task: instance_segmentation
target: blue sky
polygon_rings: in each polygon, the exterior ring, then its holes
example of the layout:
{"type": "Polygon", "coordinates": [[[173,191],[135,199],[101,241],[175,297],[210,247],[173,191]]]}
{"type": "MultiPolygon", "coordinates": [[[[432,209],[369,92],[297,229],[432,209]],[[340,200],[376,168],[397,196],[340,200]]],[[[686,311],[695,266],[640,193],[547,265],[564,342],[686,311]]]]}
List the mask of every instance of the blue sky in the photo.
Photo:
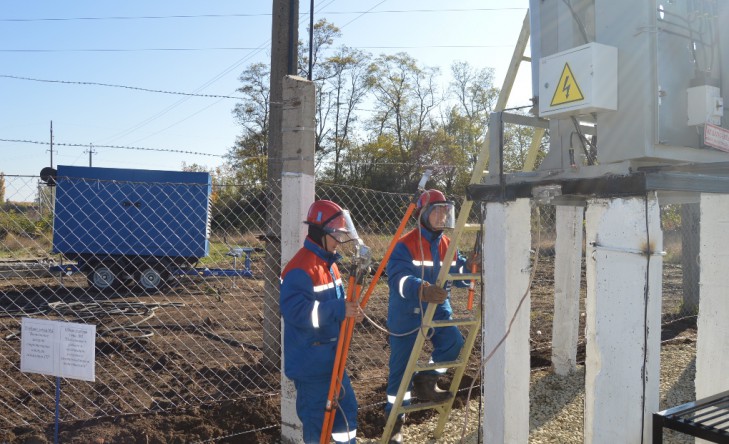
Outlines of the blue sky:
{"type": "MultiPolygon", "coordinates": [[[[0,17],[0,170],[7,174],[34,175],[50,164],[49,141],[52,120],[55,145],[54,165],[89,165],[89,144],[93,147],[93,166],[104,167],[179,170],[184,162],[216,167],[240,131],[231,113],[236,101],[230,98],[185,96],[143,91],[131,88],[235,97],[239,74],[252,62],[270,62],[271,2],[259,0],[224,0],[206,1],[170,0],[109,2],[94,0],[4,1],[0,17]],[[142,150],[105,148],[101,145],[147,148],[142,150]],[[121,88],[87,84],[83,82],[133,87],[121,88]]],[[[336,42],[377,54],[406,51],[423,65],[441,67],[443,88],[448,84],[449,65],[455,60],[467,60],[473,67],[494,67],[497,86],[501,86],[528,4],[528,0],[463,0],[448,2],[429,0],[315,0],[315,20],[324,18],[342,28],[343,36],[336,42]]],[[[529,64],[523,63],[509,106],[529,105],[530,91],[529,64]]],[[[301,0],[300,39],[307,38],[309,1],[301,0]]]]}

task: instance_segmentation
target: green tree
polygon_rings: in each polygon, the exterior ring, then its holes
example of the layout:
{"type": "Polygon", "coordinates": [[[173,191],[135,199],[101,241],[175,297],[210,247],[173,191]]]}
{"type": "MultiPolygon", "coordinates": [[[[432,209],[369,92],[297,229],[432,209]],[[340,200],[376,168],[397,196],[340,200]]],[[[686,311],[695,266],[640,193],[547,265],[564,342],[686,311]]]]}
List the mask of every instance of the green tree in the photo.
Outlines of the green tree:
{"type": "MultiPolygon", "coordinates": [[[[341,163],[343,152],[352,145],[354,136],[353,125],[357,120],[356,107],[362,102],[368,91],[366,80],[367,66],[371,57],[369,53],[344,46],[332,49],[336,39],[341,37],[341,29],[322,19],[314,24],[312,51],[312,79],[316,84],[317,117],[316,136],[316,161],[320,177],[337,182],[341,179],[341,163]]],[[[300,46],[299,59],[301,63],[298,71],[305,77],[308,73],[309,49],[308,41],[300,46]]]]}
{"type": "MultiPolygon", "coordinates": [[[[533,127],[517,125],[506,125],[504,132],[504,171],[511,172],[522,171],[525,165],[527,155],[535,132],[533,127]]],[[[545,148],[547,140],[543,139],[540,145],[536,160],[535,167],[539,165],[546,154],[545,148]]]]}
{"type": "Polygon", "coordinates": [[[242,128],[242,133],[237,139],[234,145],[228,152],[227,161],[235,172],[235,178],[239,184],[251,186],[259,186],[265,183],[267,174],[268,138],[268,119],[270,111],[270,98],[269,83],[270,71],[269,66],[262,63],[257,63],[249,66],[239,78],[243,85],[237,90],[244,98],[242,102],[236,104],[233,113],[242,128]]]}
{"type": "Polygon", "coordinates": [[[320,102],[319,125],[321,129],[330,128],[320,142],[318,156],[319,162],[330,160],[331,168],[323,169],[334,182],[339,182],[342,175],[341,164],[344,152],[355,144],[353,126],[357,121],[357,108],[363,101],[369,90],[367,84],[367,66],[370,56],[364,52],[342,46],[334,54],[326,59],[327,69],[331,74],[321,87],[325,93],[326,101],[320,102]],[[327,113],[321,113],[322,109],[327,109],[327,113]]]}
{"type": "Polygon", "coordinates": [[[401,165],[397,190],[402,190],[420,175],[427,160],[436,125],[433,113],[442,99],[435,85],[439,69],[430,67],[421,68],[411,56],[405,53],[400,53],[393,55],[381,55],[369,66],[368,83],[373,92],[374,112],[369,120],[370,140],[376,140],[384,136],[392,138],[397,151],[396,156],[387,160],[401,165]]]}

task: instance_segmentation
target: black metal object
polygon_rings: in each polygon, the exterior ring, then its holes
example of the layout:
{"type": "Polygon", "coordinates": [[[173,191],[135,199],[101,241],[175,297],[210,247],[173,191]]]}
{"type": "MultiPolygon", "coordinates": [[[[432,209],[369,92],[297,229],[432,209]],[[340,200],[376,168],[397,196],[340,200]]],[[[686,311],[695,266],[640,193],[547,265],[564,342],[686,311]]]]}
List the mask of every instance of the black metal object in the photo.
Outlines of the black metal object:
{"type": "Polygon", "coordinates": [[[498,185],[471,184],[467,188],[467,196],[470,200],[483,202],[510,201],[515,199],[532,197],[533,189],[547,185],[559,185],[563,196],[608,197],[642,196],[649,191],[674,191],[716,193],[729,194],[729,163],[719,164],[689,164],[678,166],[645,167],[626,175],[609,175],[592,178],[574,179],[549,179],[533,180],[526,178],[522,181],[504,182],[503,178],[498,185]]]}
{"type": "Polygon", "coordinates": [[[729,390],[716,395],[670,408],[653,414],[653,444],[659,444],[663,442],[663,428],[675,430],[694,437],[717,443],[729,443],[729,390]]]}

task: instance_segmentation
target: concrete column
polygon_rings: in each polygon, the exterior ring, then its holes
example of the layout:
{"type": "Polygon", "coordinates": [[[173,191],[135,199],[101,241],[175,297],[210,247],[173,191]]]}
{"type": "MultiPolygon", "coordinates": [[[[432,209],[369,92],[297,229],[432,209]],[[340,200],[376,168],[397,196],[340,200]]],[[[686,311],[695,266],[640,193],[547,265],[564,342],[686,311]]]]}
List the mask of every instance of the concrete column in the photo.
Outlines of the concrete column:
{"type": "Polygon", "coordinates": [[[729,302],[726,279],[729,260],[729,237],[727,233],[729,229],[729,194],[701,194],[700,203],[700,287],[699,312],[697,324],[698,334],[696,352],[696,375],[695,384],[697,400],[729,389],[729,380],[726,375],[729,367],[729,334],[729,302]]]}
{"type": "MultiPolygon", "coordinates": [[[[283,79],[283,99],[287,106],[283,108],[282,132],[283,138],[283,150],[281,224],[281,270],[302,246],[307,232],[305,222],[308,209],[314,200],[315,192],[314,159],[315,135],[315,84],[297,76],[288,76],[283,79]]],[[[302,426],[296,414],[296,392],[293,382],[284,376],[283,345],[281,351],[281,404],[282,440],[286,443],[298,443],[303,442],[302,426]]],[[[283,344],[283,323],[281,319],[281,343],[283,344]]]]}
{"type": "Polygon", "coordinates": [[[529,279],[531,270],[530,251],[531,244],[530,221],[530,207],[528,199],[520,199],[514,202],[486,204],[484,247],[484,279],[485,283],[483,313],[483,346],[482,355],[485,360],[483,392],[484,400],[483,435],[485,444],[527,443],[529,431],[529,399],[530,365],[529,332],[530,308],[529,279]],[[510,334],[501,342],[510,327],[510,334]],[[514,323],[509,326],[515,314],[514,323]]]}
{"type": "Polygon", "coordinates": [[[566,206],[558,205],[556,209],[556,236],[554,277],[555,281],[554,310],[552,337],[552,362],[555,373],[561,375],[566,375],[576,371],[576,359],[579,328],[579,303],[580,293],[584,208],[580,206],[566,206]]]}
{"type": "Polygon", "coordinates": [[[602,443],[606,444],[651,442],[651,414],[659,409],[660,338],[662,267],[662,237],[658,202],[653,194],[646,198],[640,197],[589,200],[586,215],[586,278],[587,282],[586,317],[586,380],[585,395],[584,442],[589,444],[602,443]]]}

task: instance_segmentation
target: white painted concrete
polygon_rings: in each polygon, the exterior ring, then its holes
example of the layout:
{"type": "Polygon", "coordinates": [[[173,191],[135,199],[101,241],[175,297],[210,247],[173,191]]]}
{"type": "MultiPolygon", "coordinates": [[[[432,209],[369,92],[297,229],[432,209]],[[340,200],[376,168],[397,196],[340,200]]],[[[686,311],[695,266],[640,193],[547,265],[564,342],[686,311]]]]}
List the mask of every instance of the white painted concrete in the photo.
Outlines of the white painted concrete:
{"type": "Polygon", "coordinates": [[[621,199],[595,199],[589,201],[586,216],[586,270],[587,288],[586,311],[586,370],[584,443],[626,444],[651,442],[651,414],[658,410],[659,393],[662,257],[658,254],[645,255],[648,244],[653,252],[662,252],[662,238],[658,200],[652,194],[647,200],[641,197],[621,199]]]}
{"type": "Polygon", "coordinates": [[[483,393],[484,397],[483,434],[485,444],[527,443],[529,431],[529,398],[530,364],[529,335],[530,307],[529,280],[531,270],[530,251],[531,244],[530,221],[530,207],[528,199],[520,199],[514,202],[486,204],[484,247],[484,267],[483,344],[482,356],[486,359],[495,350],[491,358],[485,363],[483,393]],[[504,342],[499,346],[518,307],[518,313],[504,342]]]}
{"type": "Polygon", "coordinates": [[[583,234],[584,207],[579,206],[560,206],[556,206],[556,235],[554,276],[555,282],[554,311],[552,335],[552,361],[554,372],[559,375],[566,375],[572,373],[576,370],[576,363],[577,345],[579,333],[579,312],[583,234]]]}
{"type": "Polygon", "coordinates": [[[699,312],[697,324],[696,378],[695,383],[697,399],[713,395],[729,389],[729,379],[727,375],[729,364],[729,293],[727,280],[729,256],[729,195],[711,194],[702,194],[700,201],[700,293],[699,312]]]}
{"type": "MultiPolygon", "coordinates": [[[[282,157],[283,161],[282,174],[281,231],[281,265],[282,269],[302,246],[307,233],[307,227],[304,223],[309,208],[315,197],[314,156],[314,121],[315,103],[314,99],[315,89],[313,83],[296,76],[287,76],[283,81],[283,101],[291,105],[284,107],[282,124],[283,140],[282,157]]],[[[283,443],[303,443],[302,425],[296,413],[296,391],[293,382],[284,375],[284,351],[282,345],[281,352],[281,434],[283,443]]],[[[284,327],[281,319],[281,343],[283,344],[284,327]]]]}

